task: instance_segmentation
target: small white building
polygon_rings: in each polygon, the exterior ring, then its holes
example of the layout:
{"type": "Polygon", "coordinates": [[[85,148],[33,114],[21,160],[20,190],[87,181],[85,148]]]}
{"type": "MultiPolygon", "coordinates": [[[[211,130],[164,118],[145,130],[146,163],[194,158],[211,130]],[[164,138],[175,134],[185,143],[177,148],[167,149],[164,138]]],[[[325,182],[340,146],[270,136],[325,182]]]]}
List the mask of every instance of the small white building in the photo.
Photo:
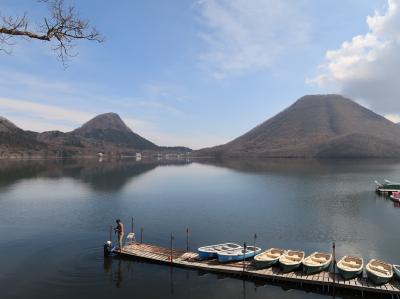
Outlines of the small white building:
{"type": "Polygon", "coordinates": [[[136,156],[136,161],[140,161],[142,158],[142,154],[140,153],[136,153],[135,158],[136,156]]]}

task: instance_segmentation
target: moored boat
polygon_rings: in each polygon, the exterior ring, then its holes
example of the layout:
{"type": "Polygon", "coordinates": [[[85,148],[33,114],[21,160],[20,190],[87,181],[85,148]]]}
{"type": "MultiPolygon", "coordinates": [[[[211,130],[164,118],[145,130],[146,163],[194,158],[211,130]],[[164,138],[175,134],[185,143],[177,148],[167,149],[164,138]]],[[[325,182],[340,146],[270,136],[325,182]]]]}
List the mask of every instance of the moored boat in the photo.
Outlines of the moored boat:
{"type": "Polygon", "coordinates": [[[318,252],[314,252],[303,260],[302,262],[303,266],[303,270],[305,274],[313,274],[326,270],[329,266],[332,260],[332,254],[328,253],[318,252]]]}
{"type": "Polygon", "coordinates": [[[285,253],[284,249],[275,248],[271,248],[259,254],[254,257],[254,263],[255,267],[260,269],[269,267],[277,263],[280,257],[285,253]]]}
{"type": "Polygon", "coordinates": [[[397,279],[400,279],[400,265],[393,265],[393,270],[395,275],[397,279]]]}
{"type": "Polygon", "coordinates": [[[339,272],[344,279],[351,279],[356,277],[360,275],[363,271],[363,258],[354,256],[344,256],[338,261],[337,266],[339,272]]]}
{"type": "Polygon", "coordinates": [[[378,285],[384,284],[388,282],[393,276],[393,270],[392,265],[382,261],[374,259],[371,259],[366,266],[366,270],[368,278],[374,283],[378,285]]]}
{"type": "Polygon", "coordinates": [[[376,192],[383,194],[391,195],[393,192],[397,192],[400,191],[400,183],[393,182],[388,180],[385,180],[385,183],[381,183],[377,181],[375,181],[376,187],[376,192]]]}
{"type": "Polygon", "coordinates": [[[210,259],[217,258],[218,256],[218,252],[229,250],[242,248],[242,246],[238,244],[232,243],[226,243],[222,244],[210,245],[198,248],[198,255],[199,259],[210,259]]]}
{"type": "Polygon", "coordinates": [[[299,268],[304,258],[305,253],[302,251],[293,250],[289,250],[283,254],[279,259],[279,262],[281,267],[284,272],[289,272],[299,268]]]}
{"type": "Polygon", "coordinates": [[[398,192],[392,192],[392,194],[390,196],[391,200],[395,202],[400,202],[400,191],[396,191],[398,192]]]}
{"type": "Polygon", "coordinates": [[[247,246],[245,250],[242,246],[238,249],[234,249],[223,251],[218,252],[218,261],[223,263],[228,262],[237,261],[241,261],[241,260],[253,257],[261,252],[261,248],[252,246],[247,246]]]}

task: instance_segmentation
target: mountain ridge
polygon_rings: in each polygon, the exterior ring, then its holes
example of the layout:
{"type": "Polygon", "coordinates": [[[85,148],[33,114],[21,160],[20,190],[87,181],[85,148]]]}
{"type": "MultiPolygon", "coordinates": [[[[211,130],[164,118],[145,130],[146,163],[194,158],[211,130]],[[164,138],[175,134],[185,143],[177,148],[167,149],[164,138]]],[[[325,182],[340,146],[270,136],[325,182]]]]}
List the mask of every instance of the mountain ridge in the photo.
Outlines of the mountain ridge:
{"type": "Polygon", "coordinates": [[[400,127],[381,116],[343,96],[334,94],[326,95],[311,95],[303,96],[294,103],[276,115],[253,128],[246,133],[223,145],[200,150],[200,154],[230,157],[248,156],[269,157],[320,158],[346,158],[358,156],[353,152],[346,149],[351,148],[359,150],[359,157],[400,157],[400,127]],[[348,136],[356,136],[357,144],[348,136]],[[335,147],[335,151],[329,149],[335,147]]]}
{"type": "MultiPolygon", "coordinates": [[[[291,105],[276,115],[266,120],[244,134],[225,144],[199,150],[195,152],[193,156],[229,157],[233,158],[244,157],[279,158],[400,158],[400,126],[347,98],[343,96],[334,94],[325,95],[307,95],[300,98],[291,105]]],[[[192,150],[185,147],[166,147],[157,145],[132,131],[116,113],[109,112],[98,115],[88,121],[78,128],[70,132],[48,131],[40,133],[22,130],[6,118],[0,116],[0,158],[15,157],[50,157],[93,156],[100,152],[113,156],[132,156],[138,152],[187,152],[192,150]]]]}
{"type": "Polygon", "coordinates": [[[178,153],[192,151],[189,148],[180,146],[172,147],[159,146],[133,132],[123,121],[118,114],[110,112],[98,115],[91,119],[75,130],[68,132],[63,132],[55,130],[40,133],[23,130],[4,117],[0,117],[0,158],[44,158],[51,157],[55,158],[96,156],[100,152],[109,156],[133,156],[138,152],[173,152],[178,153]]]}

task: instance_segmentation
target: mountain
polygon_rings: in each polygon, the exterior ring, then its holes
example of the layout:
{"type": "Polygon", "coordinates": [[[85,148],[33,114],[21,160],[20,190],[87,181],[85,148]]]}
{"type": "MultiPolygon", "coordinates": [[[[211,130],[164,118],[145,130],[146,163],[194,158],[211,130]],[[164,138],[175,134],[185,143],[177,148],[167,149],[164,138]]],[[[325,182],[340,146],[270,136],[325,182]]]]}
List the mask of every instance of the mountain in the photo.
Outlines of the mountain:
{"type": "Polygon", "coordinates": [[[127,127],[117,113],[105,113],[97,116],[90,120],[79,128],[72,131],[72,135],[83,137],[89,141],[91,141],[98,145],[112,144],[115,145],[134,148],[142,150],[156,150],[158,146],[135,133],[131,129],[127,127]]]}
{"type": "Polygon", "coordinates": [[[10,149],[19,151],[20,150],[28,149],[29,150],[36,150],[42,148],[46,148],[46,144],[41,142],[36,139],[37,133],[29,131],[25,131],[19,128],[14,124],[4,117],[0,117],[0,156],[2,151],[9,151],[10,149]]]}
{"type": "Polygon", "coordinates": [[[7,119],[3,117],[0,116],[0,132],[14,132],[20,130],[19,128],[7,119]]]}
{"type": "Polygon", "coordinates": [[[191,149],[183,147],[162,147],[155,144],[135,133],[122,121],[118,114],[112,113],[106,113],[97,116],[87,122],[80,127],[70,132],[50,131],[40,133],[22,130],[5,118],[0,117],[0,158],[41,158],[54,157],[58,158],[71,157],[91,157],[95,156],[100,152],[112,157],[125,156],[134,156],[138,151],[143,152],[148,152],[148,155],[153,155],[159,152],[170,153],[179,153],[191,151],[191,149]]]}
{"type": "Polygon", "coordinates": [[[312,157],[325,158],[377,158],[400,157],[400,130],[399,126],[343,96],[331,94],[332,95],[310,95],[302,97],[289,107],[275,116],[259,125],[243,135],[224,145],[201,150],[202,154],[208,155],[232,157],[246,156],[269,157],[289,157],[308,158],[312,157]]]}

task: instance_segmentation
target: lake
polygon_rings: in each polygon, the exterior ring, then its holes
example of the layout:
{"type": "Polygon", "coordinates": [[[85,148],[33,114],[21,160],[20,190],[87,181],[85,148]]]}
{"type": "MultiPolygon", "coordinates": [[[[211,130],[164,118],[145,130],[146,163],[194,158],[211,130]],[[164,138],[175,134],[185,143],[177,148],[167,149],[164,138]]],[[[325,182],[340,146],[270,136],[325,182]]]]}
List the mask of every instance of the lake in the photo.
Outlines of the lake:
{"type": "MultiPolygon", "coordinates": [[[[103,258],[102,246],[109,237],[109,227],[120,217],[124,223],[126,231],[130,230],[132,216],[136,233],[138,237],[143,226],[143,241],[169,247],[170,233],[175,234],[175,248],[186,248],[186,228],[190,228],[190,248],[194,250],[201,245],[228,242],[252,244],[255,232],[258,246],[302,249],[309,253],[316,250],[331,251],[332,241],[336,242],[337,257],[347,254],[362,255],[365,260],[375,257],[394,263],[400,263],[400,235],[398,231],[400,209],[389,200],[374,193],[374,180],[400,180],[400,162],[387,160],[249,160],[192,162],[188,161],[91,161],[0,161],[0,282],[1,298],[101,298],[133,296],[143,298],[323,298],[330,297],[313,290],[309,291],[253,282],[196,271],[134,261],[103,258]]],[[[344,298],[353,298],[347,293],[344,298]]]]}

